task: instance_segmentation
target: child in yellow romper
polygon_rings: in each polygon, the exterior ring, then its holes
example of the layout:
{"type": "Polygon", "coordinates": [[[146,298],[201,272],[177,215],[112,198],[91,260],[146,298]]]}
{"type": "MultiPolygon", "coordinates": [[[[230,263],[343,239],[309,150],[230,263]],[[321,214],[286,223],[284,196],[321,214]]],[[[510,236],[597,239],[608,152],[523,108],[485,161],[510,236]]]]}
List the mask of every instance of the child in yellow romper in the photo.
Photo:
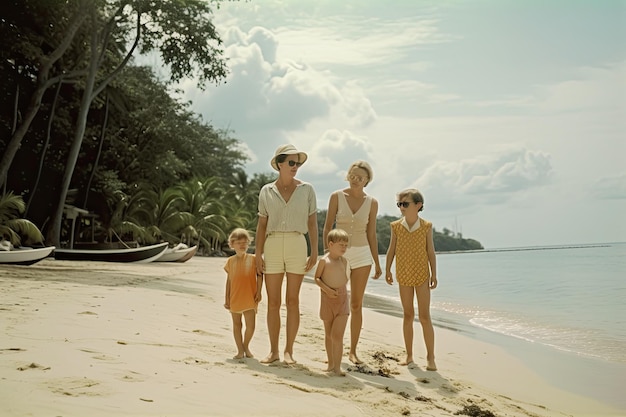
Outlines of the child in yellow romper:
{"type": "Polygon", "coordinates": [[[405,366],[413,363],[413,324],[415,316],[413,296],[417,295],[418,315],[422,330],[427,352],[427,370],[436,371],[436,367],[434,351],[434,331],[430,314],[430,291],[437,287],[436,260],[433,240],[432,223],[420,218],[418,214],[423,210],[424,200],[422,194],[416,189],[406,189],[397,194],[397,204],[404,217],[391,223],[391,237],[386,257],[386,280],[389,285],[393,285],[393,277],[391,267],[395,256],[396,259],[396,276],[399,286],[399,292],[403,310],[403,333],[406,351],[406,359],[400,363],[405,366]]]}

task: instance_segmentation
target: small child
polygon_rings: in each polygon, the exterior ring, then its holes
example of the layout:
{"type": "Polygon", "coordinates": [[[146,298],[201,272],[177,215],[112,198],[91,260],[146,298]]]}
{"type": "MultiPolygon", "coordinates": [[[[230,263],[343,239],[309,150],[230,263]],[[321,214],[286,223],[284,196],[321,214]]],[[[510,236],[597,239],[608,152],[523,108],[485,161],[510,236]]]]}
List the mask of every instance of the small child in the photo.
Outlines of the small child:
{"type": "Polygon", "coordinates": [[[413,363],[413,325],[415,316],[414,305],[414,297],[417,296],[418,315],[422,330],[427,353],[427,370],[432,371],[437,370],[434,352],[434,331],[430,314],[430,307],[431,291],[437,287],[437,277],[436,258],[433,239],[432,223],[420,218],[418,213],[423,210],[424,202],[422,194],[416,189],[411,188],[399,192],[397,196],[397,205],[404,217],[391,223],[391,237],[386,257],[386,280],[389,285],[393,285],[393,276],[391,270],[392,262],[396,256],[396,278],[399,285],[399,293],[403,310],[403,333],[406,351],[406,360],[399,364],[406,365],[413,363]]]}
{"type": "Polygon", "coordinates": [[[256,266],[255,255],[246,253],[252,240],[247,230],[238,227],[230,233],[229,240],[229,247],[237,253],[228,259],[224,267],[227,275],[224,307],[230,311],[232,316],[234,338],[237,348],[237,353],[233,359],[254,358],[249,349],[249,345],[255,330],[255,322],[257,306],[261,299],[261,291],[264,277],[256,272],[256,266]],[[246,330],[242,336],[242,314],[245,320],[246,330]]]}
{"type": "Polygon", "coordinates": [[[341,229],[332,229],[327,236],[327,245],[328,251],[319,261],[315,273],[315,282],[321,288],[320,311],[320,318],[324,321],[325,335],[325,344],[328,360],[328,366],[325,372],[331,372],[339,376],[345,376],[341,369],[341,361],[343,350],[343,340],[346,326],[350,312],[349,299],[347,291],[348,276],[347,271],[347,260],[343,257],[349,245],[349,236],[347,232],[341,229]]]}

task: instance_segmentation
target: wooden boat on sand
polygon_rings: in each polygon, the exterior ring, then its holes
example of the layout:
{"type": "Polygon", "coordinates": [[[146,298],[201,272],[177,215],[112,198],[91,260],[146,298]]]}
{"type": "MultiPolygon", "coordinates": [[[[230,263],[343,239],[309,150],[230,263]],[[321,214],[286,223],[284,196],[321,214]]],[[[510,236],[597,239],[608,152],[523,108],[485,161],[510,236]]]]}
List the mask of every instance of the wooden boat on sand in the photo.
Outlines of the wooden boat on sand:
{"type": "Polygon", "coordinates": [[[53,245],[48,247],[36,248],[12,248],[9,250],[0,250],[0,264],[27,265],[31,265],[51,255],[52,251],[56,248],[53,245]]]}
{"type": "Polygon", "coordinates": [[[155,262],[184,262],[192,258],[196,254],[198,247],[197,245],[190,247],[182,243],[177,245],[172,248],[168,248],[155,262]]]}
{"type": "Polygon", "coordinates": [[[151,262],[159,258],[164,253],[168,246],[167,241],[159,244],[135,248],[98,249],[56,249],[54,252],[55,259],[60,260],[89,261],[137,263],[146,263],[151,262]]]}

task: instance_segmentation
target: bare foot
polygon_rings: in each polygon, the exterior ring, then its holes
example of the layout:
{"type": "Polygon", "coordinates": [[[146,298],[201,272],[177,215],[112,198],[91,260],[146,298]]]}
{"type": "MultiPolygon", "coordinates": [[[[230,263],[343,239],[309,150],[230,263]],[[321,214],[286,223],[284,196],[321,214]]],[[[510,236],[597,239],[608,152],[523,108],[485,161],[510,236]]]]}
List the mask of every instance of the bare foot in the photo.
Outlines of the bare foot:
{"type": "Polygon", "coordinates": [[[247,348],[245,351],[245,357],[250,358],[254,358],[254,356],[247,348]]]}
{"type": "Polygon", "coordinates": [[[294,360],[291,353],[285,352],[284,353],[284,362],[287,364],[291,365],[297,363],[296,360],[294,360]]]}
{"type": "Polygon", "coordinates": [[[426,370],[431,371],[436,371],[437,369],[437,368],[436,364],[433,358],[432,360],[428,360],[428,364],[427,365],[426,370]]]}
{"type": "Polygon", "coordinates": [[[243,359],[244,357],[244,353],[242,352],[240,353],[239,353],[232,358],[234,359],[243,359]]]}
{"type": "Polygon", "coordinates": [[[330,373],[335,376],[347,376],[345,375],[347,374],[340,369],[338,370],[331,370],[330,373]]]}
{"type": "Polygon", "coordinates": [[[276,354],[270,353],[267,357],[261,360],[260,363],[267,364],[269,364],[279,360],[280,359],[278,354],[276,354]]]}
{"type": "Polygon", "coordinates": [[[408,366],[414,363],[412,357],[407,357],[406,360],[400,362],[399,365],[404,366],[408,366]]]}
{"type": "Polygon", "coordinates": [[[363,361],[360,360],[355,353],[350,353],[349,356],[349,360],[354,364],[363,364],[363,361]]]}

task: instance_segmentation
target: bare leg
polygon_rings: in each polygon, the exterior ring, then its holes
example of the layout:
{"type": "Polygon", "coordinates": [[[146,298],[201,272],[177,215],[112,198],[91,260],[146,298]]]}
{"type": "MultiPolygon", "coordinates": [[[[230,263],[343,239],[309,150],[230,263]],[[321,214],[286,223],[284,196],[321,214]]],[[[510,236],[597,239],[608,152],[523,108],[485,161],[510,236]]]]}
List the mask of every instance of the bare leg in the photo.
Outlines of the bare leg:
{"type": "Polygon", "coordinates": [[[332,348],[332,332],[333,320],[324,320],[325,340],[325,348],[327,355],[327,367],[325,371],[328,372],[332,371],[334,367],[333,361],[332,348]]]}
{"type": "Polygon", "coordinates": [[[284,355],[284,361],[288,364],[293,364],[297,362],[293,358],[293,347],[299,327],[300,321],[299,298],[300,290],[304,275],[298,274],[287,273],[286,303],[287,315],[286,320],[287,334],[284,355]]]}
{"type": "Polygon", "coordinates": [[[403,309],[403,332],[407,357],[405,361],[401,361],[400,364],[405,366],[411,364],[413,361],[413,324],[415,316],[414,305],[413,303],[415,287],[399,285],[399,291],[401,302],[403,309]]]}
{"type": "Polygon", "coordinates": [[[284,274],[280,273],[278,274],[269,274],[265,275],[265,280],[268,304],[267,311],[267,325],[270,342],[270,352],[267,357],[259,361],[262,363],[271,363],[280,359],[279,354],[278,345],[281,323],[280,312],[282,292],[282,285],[284,274]]]}
{"type": "Polygon", "coordinates": [[[232,320],[233,326],[233,334],[235,341],[237,349],[237,354],[232,358],[236,359],[240,359],[244,357],[244,347],[242,337],[242,313],[231,313],[232,320]]]}
{"type": "Polygon", "coordinates": [[[345,374],[341,369],[341,359],[343,355],[343,340],[348,319],[348,315],[340,315],[333,320],[331,333],[332,343],[332,347],[333,367],[328,369],[333,371],[335,375],[341,376],[345,376],[345,374]]]}
{"type": "Polygon", "coordinates": [[[350,361],[355,364],[359,364],[363,363],[357,356],[356,350],[362,327],[362,307],[364,295],[371,268],[371,266],[366,266],[351,270],[350,280],[351,308],[351,323],[350,327],[351,331],[351,336],[349,358],[350,361]]]}
{"type": "Polygon", "coordinates": [[[430,289],[427,281],[416,288],[419,320],[422,328],[427,354],[427,365],[426,369],[432,371],[436,371],[437,367],[435,362],[434,347],[434,332],[430,312],[430,289]]]}
{"type": "Polygon", "coordinates": [[[254,334],[255,330],[255,322],[256,314],[255,310],[246,310],[243,314],[245,321],[246,328],[243,340],[243,349],[246,357],[251,358],[255,357],[252,354],[249,349],[249,344],[254,334]]]}

